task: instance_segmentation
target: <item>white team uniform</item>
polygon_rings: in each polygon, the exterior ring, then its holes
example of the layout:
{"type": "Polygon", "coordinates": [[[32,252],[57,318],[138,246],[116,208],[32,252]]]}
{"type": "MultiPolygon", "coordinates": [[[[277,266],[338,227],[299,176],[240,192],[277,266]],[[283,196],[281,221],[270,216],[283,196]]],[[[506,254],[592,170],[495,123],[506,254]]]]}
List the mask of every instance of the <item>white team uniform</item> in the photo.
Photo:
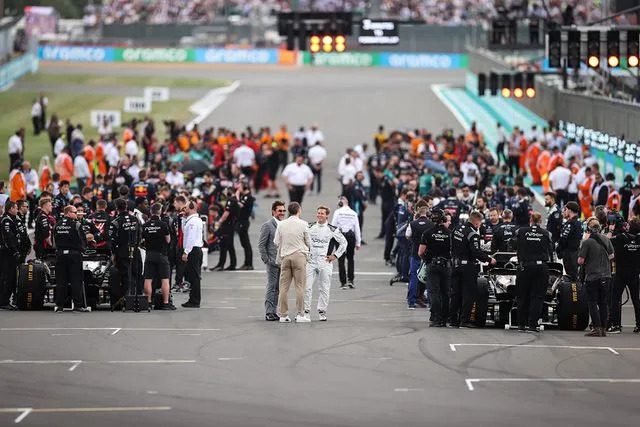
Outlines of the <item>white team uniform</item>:
{"type": "Polygon", "coordinates": [[[345,252],[347,245],[347,241],[339,229],[327,223],[323,224],[313,223],[309,225],[310,244],[310,255],[306,270],[306,287],[304,303],[305,313],[310,310],[314,282],[318,281],[319,295],[317,308],[319,312],[326,312],[328,307],[330,291],[332,270],[332,263],[326,261],[328,255],[333,254],[338,258],[345,252]],[[330,244],[333,239],[337,244],[337,248],[333,249],[335,244],[330,244]]]}

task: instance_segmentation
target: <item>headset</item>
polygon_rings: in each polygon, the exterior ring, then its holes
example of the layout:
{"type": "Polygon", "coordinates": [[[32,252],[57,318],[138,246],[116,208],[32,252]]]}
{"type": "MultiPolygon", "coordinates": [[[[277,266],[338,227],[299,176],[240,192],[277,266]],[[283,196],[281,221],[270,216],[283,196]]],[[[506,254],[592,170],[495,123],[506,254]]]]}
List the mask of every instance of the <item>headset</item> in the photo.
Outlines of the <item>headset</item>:
{"type": "Polygon", "coordinates": [[[585,223],[586,231],[592,234],[596,234],[601,232],[601,227],[599,222],[596,217],[590,217],[585,223]]]}

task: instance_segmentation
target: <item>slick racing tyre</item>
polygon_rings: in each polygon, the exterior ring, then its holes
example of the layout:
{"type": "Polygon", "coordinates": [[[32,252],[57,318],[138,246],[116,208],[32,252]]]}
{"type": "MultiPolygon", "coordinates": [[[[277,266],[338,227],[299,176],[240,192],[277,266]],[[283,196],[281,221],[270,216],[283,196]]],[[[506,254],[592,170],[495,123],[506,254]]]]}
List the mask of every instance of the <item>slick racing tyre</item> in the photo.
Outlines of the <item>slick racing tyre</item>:
{"type": "Polygon", "coordinates": [[[559,284],[557,290],[557,295],[558,303],[557,307],[558,321],[558,327],[563,330],[582,331],[586,329],[589,323],[589,312],[588,308],[586,290],[583,284],[577,282],[573,282],[569,277],[565,276],[559,284]]]}

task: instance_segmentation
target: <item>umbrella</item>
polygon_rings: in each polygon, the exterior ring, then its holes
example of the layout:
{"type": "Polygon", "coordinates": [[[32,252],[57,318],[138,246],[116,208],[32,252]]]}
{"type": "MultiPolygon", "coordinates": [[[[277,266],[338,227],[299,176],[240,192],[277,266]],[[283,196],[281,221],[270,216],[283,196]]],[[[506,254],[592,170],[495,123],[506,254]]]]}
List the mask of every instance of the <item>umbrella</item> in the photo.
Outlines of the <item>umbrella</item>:
{"type": "Polygon", "coordinates": [[[214,168],[204,160],[189,160],[182,165],[181,170],[184,172],[189,171],[193,173],[193,175],[197,176],[202,174],[206,171],[214,168]]]}

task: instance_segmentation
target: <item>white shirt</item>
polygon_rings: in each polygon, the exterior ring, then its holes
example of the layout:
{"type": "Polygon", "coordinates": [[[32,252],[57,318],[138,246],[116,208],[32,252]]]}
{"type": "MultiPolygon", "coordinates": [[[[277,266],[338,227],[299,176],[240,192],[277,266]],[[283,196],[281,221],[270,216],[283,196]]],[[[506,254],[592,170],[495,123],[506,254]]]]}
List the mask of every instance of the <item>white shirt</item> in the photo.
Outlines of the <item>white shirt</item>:
{"type": "Polygon", "coordinates": [[[8,145],[9,154],[17,154],[22,152],[23,147],[21,138],[18,135],[14,134],[9,138],[8,145]]]}
{"type": "Polygon", "coordinates": [[[74,177],[82,179],[88,178],[91,176],[88,164],[86,160],[83,156],[79,155],[74,158],[74,177]]]}
{"type": "Polygon", "coordinates": [[[322,132],[318,129],[314,131],[310,129],[311,130],[308,130],[306,135],[307,141],[307,145],[310,146],[314,146],[318,141],[322,142],[324,141],[324,137],[322,132]]]}
{"type": "Polygon", "coordinates": [[[551,187],[554,191],[561,190],[567,190],[572,176],[572,172],[567,168],[562,166],[558,166],[550,173],[549,178],[550,183],[551,187]]]}
{"type": "Polygon", "coordinates": [[[31,116],[34,117],[40,117],[42,113],[42,107],[39,102],[35,102],[32,106],[31,111],[31,116]]]}
{"type": "Polygon", "coordinates": [[[287,165],[281,174],[287,179],[288,184],[295,186],[300,186],[307,185],[313,177],[313,173],[309,167],[305,164],[298,165],[298,164],[294,162],[287,165]]]}
{"type": "Polygon", "coordinates": [[[175,175],[171,170],[166,176],[166,181],[173,187],[180,186],[184,185],[184,176],[180,171],[176,171],[175,175]]]}
{"type": "Polygon", "coordinates": [[[188,255],[194,247],[203,247],[203,229],[204,227],[203,222],[197,214],[193,214],[182,220],[183,238],[184,253],[188,255]]]}
{"type": "Polygon", "coordinates": [[[84,142],[84,136],[81,130],[77,128],[76,128],[72,131],[71,136],[71,141],[78,140],[80,140],[84,142]]]}
{"type": "Polygon", "coordinates": [[[341,181],[343,185],[349,185],[353,180],[354,182],[357,171],[353,164],[351,163],[350,163],[343,168],[343,172],[341,181]]]}
{"type": "Polygon", "coordinates": [[[327,155],[327,150],[322,146],[317,144],[309,149],[308,154],[309,159],[313,165],[317,165],[321,163],[326,159],[327,155]]]}
{"type": "Polygon", "coordinates": [[[119,162],[120,160],[120,156],[118,150],[114,144],[112,143],[114,142],[110,142],[106,144],[105,149],[105,158],[108,164],[115,167],[119,162]]]}
{"type": "Polygon", "coordinates": [[[60,137],[59,136],[54,145],[54,153],[56,157],[61,153],[65,146],[65,144],[64,140],[60,137]]]}
{"type": "Polygon", "coordinates": [[[126,143],[125,148],[125,154],[131,157],[139,155],[138,154],[138,145],[136,141],[132,139],[126,143]]]}
{"type": "Polygon", "coordinates": [[[39,183],[38,174],[34,169],[30,169],[28,172],[24,173],[25,178],[26,188],[27,194],[35,192],[38,188],[39,183]]]}
{"type": "Polygon", "coordinates": [[[355,211],[348,206],[344,206],[337,209],[334,213],[331,224],[340,229],[343,234],[350,232],[355,233],[356,245],[358,248],[361,244],[361,235],[358,217],[355,211]]]}
{"type": "Polygon", "coordinates": [[[569,144],[565,150],[564,154],[564,158],[568,160],[574,157],[579,161],[582,161],[583,156],[581,147],[577,144],[573,143],[575,144],[569,144]]]}
{"type": "Polygon", "coordinates": [[[472,162],[463,162],[460,167],[460,169],[463,173],[463,181],[465,185],[471,186],[475,186],[477,182],[477,178],[479,177],[480,173],[478,166],[472,162]]]}
{"type": "Polygon", "coordinates": [[[356,172],[363,171],[364,163],[361,157],[353,157],[352,155],[351,160],[351,164],[355,167],[356,171],[356,172]]]}
{"type": "Polygon", "coordinates": [[[254,151],[249,147],[245,145],[242,145],[235,150],[233,154],[234,161],[236,162],[238,166],[242,168],[250,167],[254,164],[255,155],[254,151]]]}
{"type": "Polygon", "coordinates": [[[101,124],[98,128],[98,134],[101,136],[105,136],[110,134],[113,133],[112,127],[107,122],[107,125],[101,124]]]}
{"type": "Polygon", "coordinates": [[[131,164],[127,171],[127,173],[131,176],[133,180],[132,183],[136,183],[139,181],[139,177],[140,169],[139,165],[134,163],[135,164],[131,164]]]}

